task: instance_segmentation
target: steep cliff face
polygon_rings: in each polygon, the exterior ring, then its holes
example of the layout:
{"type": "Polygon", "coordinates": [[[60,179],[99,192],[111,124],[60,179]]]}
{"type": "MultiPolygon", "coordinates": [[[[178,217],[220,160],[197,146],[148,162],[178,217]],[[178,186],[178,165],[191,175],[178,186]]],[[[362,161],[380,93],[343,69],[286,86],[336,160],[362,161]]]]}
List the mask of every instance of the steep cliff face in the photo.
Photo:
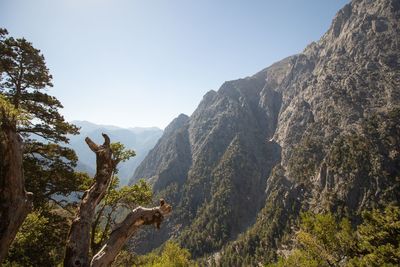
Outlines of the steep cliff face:
{"type": "Polygon", "coordinates": [[[271,169],[279,161],[280,149],[274,142],[266,142],[273,136],[281,103],[281,93],[274,90],[289,70],[291,58],[287,58],[258,73],[252,77],[224,83],[217,92],[209,91],[190,118],[182,114],[168,126],[158,143],[138,168],[133,179],[146,178],[153,183],[155,192],[173,202],[175,210],[167,225],[158,233],[141,233],[146,237],[140,237],[133,242],[138,242],[138,251],[143,252],[158,246],[170,236],[178,237],[197,256],[219,249],[226,242],[233,239],[241,232],[254,223],[257,214],[264,204],[266,179],[271,169]]]}
{"type": "Polygon", "coordinates": [[[356,217],[362,209],[399,200],[400,155],[400,31],[400,5],[398,0],[354,0],[339,11],[327,33],[317,42],[311,44],[300,54],[283,60],[251,77],[224,83],[218,92],[207,92],[195,113],[173,132],[181,134],[178,143],[183,147],[179,150],[175,144],[177,140],[165,134],[154,150],[161,159],[154,159],[151,152],[139,168],[135,177],[153,177],[156,191],[167,198],[172,198],[177,209],[165,228],[156,236],[152,237],[145,250],[155,247],[171,236],[175,237],[197,257],[218,251],[228,242],[217,258],[223,264],[234,266],[266,262],[273,259],[284,235],[290,234],[291,221],[295,220],[301,210],[309,209],[319,211],[330,209],[356,217]],[[180,168],[163,164],[169,159],[175,159],[180,168]],[[251,226],[243,235],[237,236],[251,226]]]}
{"type": "Polygon", "coordinates": [[[350,215],[356,221],[361,211],[372,206],[382,206],[390,202],[398,203],[400,192],[399,184],[400,178],[400,90],[400,1],[383,0],[371,1],[351,1],[351,3],[338,12],[331,27],[321,40],[308,46],[303,53],[293,57],[292,68],[276,90],[282,93],[282,105],[273,139],[281,146],[281,161],[274,169],[268,179],[266,192],[267,196],[265,206],[258,216],[256,223],[236,241],[231,243],[225,247],[219,260],[220,264],[252,264],[263,263],[273,260],[284,236],[288,238],[291,233],[290,225],[302,210],[313,210],[317,212],[332,210],[337,213],[350,215]]]}
{"type": "MultiPolygon", "coordinates": [[[[368,203],[382,200],[382,185],[388,186],[391,182],[378,173],[387,167],[381,161],[386,159],[385,144],[378,144],[379,136],[390,130],[388,125],[378,126],[377,116],[387,122],[394,119],[389,114],[395,111],[400,103],[400,69],[399,65],[400,55],[399,1],[380,0],[378,1],[353,1],[338,12],[331,27],[319,42],[312,44],[294,60],[293,68],[278,91],[282,92],[283,103],[276,132],[274,138],[282,148],[282,158],[281,165],[285,167],[287,179],[299,183],[306,183],[317,192],[312,192],[316,200],[326,200],[328,194],[337,205],[343,205],[355,212],[369,205],[368,203]],[[305,155],[311,156],[310,162],[298,159],[305,155]],[[373,163],[373,156],[377,162],[375,166],[367,167],[361,165],[373,163]],[[362,155],[363,145],[371,149],[365,151],[370,156],[362,155]]],[[[395,142],[386,145],[395,147],[395,142]]]]}
{"type": "Polygon", "coordinates": [[[153,183],[154,190],[157,191],[166,187],[170,184],[175,182],[181,185],[186,179],[188,170],[191,163],[191,150],[188,137],[188,124],[189,118],[187,115],[181,114],[166,127],[162,136],[153,149],[148,154],[142,164],[140,164],[136,170],[130,183],[134,183],[138,178],[146,178],[149,182],[153,183]]]}

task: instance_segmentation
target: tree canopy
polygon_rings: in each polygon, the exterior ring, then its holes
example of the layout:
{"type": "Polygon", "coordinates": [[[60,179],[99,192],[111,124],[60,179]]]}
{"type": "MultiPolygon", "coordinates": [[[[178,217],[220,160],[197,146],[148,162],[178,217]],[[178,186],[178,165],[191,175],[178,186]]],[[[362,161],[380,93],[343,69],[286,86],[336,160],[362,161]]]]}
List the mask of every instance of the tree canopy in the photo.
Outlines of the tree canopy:
{"type": "Polygon", "coordinates": [[[27,190],[33,192],[34,197],[33,201],[36,208],[45,205],[47,201],[57,194],[67,195],[72,192],[78,190],[85,177],[74,172],[77,157],[74,151],[66,146],[69,135],[78,133],[78,128],[66,121],[59,111],[63,106],[55,97],[46,93],[47,89],[53,86],[52,77],[46,65],[45,59],[41,52],[25,39],[9,37],[6,29],[1,29],[0,50],[0,66],[1,74],[0,85],[1,103],[7,102],[7,109],[15,114],[23,114],[23,120],[14,122],[18,132],[23,139],[24,145],[24,159],[23,163],[27,190]]]}
{"type": "Polygon", "coordinates": [[[321,214],[304,213],[301,218],[300,226],[295,236],[294,248],[287,257],[281,257],[277,263],[268,265],[269,267],[310,266],[350,266],[354,267],[359,266],[398,266],[400,263],[400,209],[398,206],[390,205],[383,210],[376,209],[362,213],[363,222],[355,229],[351,225],[350,221],[346,218],[339,220],[331,213],[321,214]]]}

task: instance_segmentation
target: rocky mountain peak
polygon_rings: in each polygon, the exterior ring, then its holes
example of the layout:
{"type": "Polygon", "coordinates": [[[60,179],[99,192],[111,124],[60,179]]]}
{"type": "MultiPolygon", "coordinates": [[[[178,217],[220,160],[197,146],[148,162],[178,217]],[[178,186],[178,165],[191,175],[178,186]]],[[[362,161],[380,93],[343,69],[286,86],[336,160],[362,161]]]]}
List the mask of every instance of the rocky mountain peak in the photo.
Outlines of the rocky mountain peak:
{"type": "Polygon", "coordinates": [[[188,116],[184,114],[181,114],[176,118],[165,128],[164,133],[167,135],[182,127],[188,122],[189,118],[188,116]]]}

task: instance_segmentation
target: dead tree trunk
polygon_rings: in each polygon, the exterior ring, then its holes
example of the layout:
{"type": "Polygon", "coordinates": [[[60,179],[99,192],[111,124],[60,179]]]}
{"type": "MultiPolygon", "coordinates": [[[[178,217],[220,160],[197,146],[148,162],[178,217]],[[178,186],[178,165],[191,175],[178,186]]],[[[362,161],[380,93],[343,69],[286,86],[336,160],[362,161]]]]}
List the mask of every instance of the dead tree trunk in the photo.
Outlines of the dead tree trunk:
{"type": "Polygon", "coordinates": [[[85,140],[89,147],[96,155],[96,161],[97,167],[94,179],[94,183],[84,194],[75,218],[72,223],[67,239],[66,252],[64,260],[64,266],[69,267],[88,267],[90,263],[89,254],[91,226],[95,212],[96,207],[104,196],[111,180],[112,173],[115,166],[112,157],[112,152],[110,146],[110,138],[103,133],[104,141],[103,145],[96,145],[90,138],[86,138],[85,140]]]}
{"type": "Polygon", "coordinates": [[[161,199],[159,207],[151,208],[147,208],[139,207],[135,209],[125,218],[123,222],[116,226],[114,230],[111,232],[110,237],[106,243],[102,248],[93,258],[91,262],[91,267],[106,267],[110,266],[126,242],[136,231],[140,226],[145,225],[149,225],[154,224],[158,229],[164,217],[164,216],[169,214],[172,210],[171,206],[165,203],[161,199]]]}
{"type": "Polygon", "coordinates": [[[7,122],[3,115],[1,124],[0,135],[0,266],[7,255],[9,247],[14,239],[16,234],[32,207],[32,194],[25,191],[25,187],[22,162],[23,158],[22,142],[21,138],[16,131],[16,128],[14,123],[7,122]]]}
{"type": "Polygon", "coordinates": [[[165,215],[171,212],[172,208],[161,199],[159,207],[149,208],[138,207],[129,214],[122,223],[118,225],[112,232],[109,239],[99,252],[90,261],[89,256],[91,226],[94,218],[96,207],[103,198],[110,183],[112,174],[117,164],[117,159],[113,160],[109,137],[103,133],[105,141],[103,145],[98,146],[88,138],[85,139],[91,150],[96,153],[96,161],[97,167],[94,184],[84,194],[76,216],[71,226],[67,241],[65,258],[64,259],[64,266],[69,267],[109,266],[110,266],[125,243],[134,232],[142,225],[155,224],[158,229],[165,215]]]}

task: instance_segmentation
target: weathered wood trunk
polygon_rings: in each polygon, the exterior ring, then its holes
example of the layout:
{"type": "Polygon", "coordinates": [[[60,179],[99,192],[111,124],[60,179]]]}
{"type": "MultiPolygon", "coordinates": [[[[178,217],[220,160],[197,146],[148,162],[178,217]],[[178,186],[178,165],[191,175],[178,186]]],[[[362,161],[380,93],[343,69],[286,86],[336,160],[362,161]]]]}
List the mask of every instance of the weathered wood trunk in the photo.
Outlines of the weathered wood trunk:
{"type": "Polygon", "coordinates": [[[165,203],[161,199],[159,207],[151,208],[147,208],[139,207],[135,209],[129,214],[127,216],[122,223],[118,224],[112,232],[109,239],[99,252],[94,256],[91,262],[91,267],[106,267],[110,266],[126,242],[136,231],[140,226],[154,224],[158,229],[164,217],[164,216],[168,215],[172,210],[171,206],[165,203]]]}
{"type": "Polygon", "coordinates": [[[91,227],[94,219],[96,207],[105,195],[111,180],[112,175],[117,163],[117,159],[113,160],[109,137],[103,133],[105,141],[103,145],[99,146],[86,137],[86,141],[91,150],[96,153],[96,161],[97,167],[93,185],[84,194],[75,218],[72,223],[68,236],[64,261],[64,266],[69,267],[109,266],[110,266],[125,243],[141,225],[155,224],[158,229],[165,215],[171,212],[172,208],[161,199],[159,207],[149,208],[138,207],[129,214],[122,223],[118,225],[112,232],[109,239],[99,252],[95,255],[91,261],[89,255],[91,227]]]}
{"type": "Polygon", "coordinates": [[[7,255],[8,250],[16,234],[32,207],[32,194],[25,191],[22,160],[23,160],[23,156],[22,141],[16,130],[15,124],[7,123],[3,117],[1,124],[0,135],[0,266],[7,255]]]}
{"type": "Polygon", "coordinates": [[[95,212],[96,207],[104,196],[109,185],[114,168],[114,163],[112,159],[112,152],[110,146],[110,140],[107,135],[103,134],[105,140],[102,146],[96,144],[87,137],[85,140],[89,147],[96,155],[96,163],[97,165],[96,174],[94,178],[94,183],[84,194],[75,218],[72,223],[68,236],[64,261],[64,266],[69,267],[88,267],[90,263],[89,255],[91,226],[95,212]]]}

